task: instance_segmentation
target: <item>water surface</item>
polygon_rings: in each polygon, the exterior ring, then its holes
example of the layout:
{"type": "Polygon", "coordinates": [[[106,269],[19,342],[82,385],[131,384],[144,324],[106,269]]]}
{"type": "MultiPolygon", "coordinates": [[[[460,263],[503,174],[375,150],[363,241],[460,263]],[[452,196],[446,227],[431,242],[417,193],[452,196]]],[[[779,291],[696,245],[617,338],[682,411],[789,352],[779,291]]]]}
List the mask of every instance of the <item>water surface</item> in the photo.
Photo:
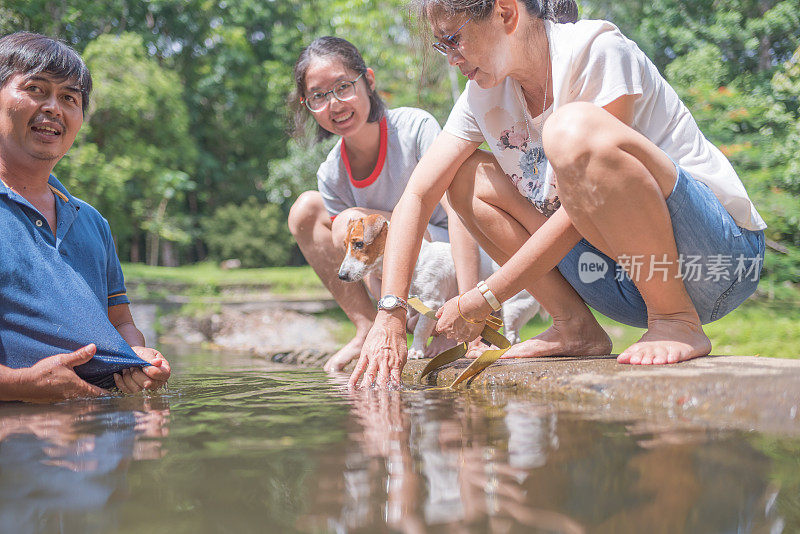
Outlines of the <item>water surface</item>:
{"type": "Polygon", "coordinates": [[[54,406],[0,405],[0,533],[53,532],[146,532],[150,533],[257,532],[499,532],[800,532],[800,439],[690,428],[681,422],[657,426],[646,419],[609,421],[606,413],[565,413],[522,392],[496,390],[486,394],[426,390],[346,394],[320,371],[279,366],[244,356],[198,354],[172,357],[175,378],[165,394],[71,402],[54,406]]]}

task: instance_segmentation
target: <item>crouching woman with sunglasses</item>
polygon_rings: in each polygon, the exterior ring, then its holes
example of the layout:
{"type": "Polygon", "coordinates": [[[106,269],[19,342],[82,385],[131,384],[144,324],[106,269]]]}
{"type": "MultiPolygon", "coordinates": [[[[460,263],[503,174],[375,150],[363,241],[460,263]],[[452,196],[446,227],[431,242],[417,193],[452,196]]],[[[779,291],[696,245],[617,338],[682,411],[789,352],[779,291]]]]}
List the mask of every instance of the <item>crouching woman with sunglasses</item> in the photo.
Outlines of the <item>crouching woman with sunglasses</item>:
{"type": "MultiPolygon", "coordinates": [[[[423,110],[412,108],[387,109],[377,93],[374,72],[368,68],[358,50],[346,40],[329,36],[316,39],[300,55],[294,67],[295,90],[290,98],[295,108],[296,135],[302,135],[309,117],[317,123],[317,141],[336,135],[341,137],[317,171],[318,191],[303,192],[290,210],[289,226],[304,256],[356,327],[356,336],[325,364],[326,371],[338,371],[360,355],[363,343],[375,317],[375,308],[364,285],[340,280],[337,274],[345,252],[343,245],[349,220],[378,212],[390,219],[414,168],[441,130],[435,118],[423,110]]],[[[454,249],[460,291],[465,291],[478,281],[478,246],[456,215],[448,218],[452,210],[444,199],[432,203],[423,231],[429,240],[458,242],[454,249]]],[[[433,354],[455,344],[441,335],[426,350],[433,354]]],[[[374,295],[380,296],[380,280],[369,276],[364,281],[374,295]]]]}
{"type": "MultiPolygon", "coordinates": [[[[634,364],[669,364],[708,354],[712,346],[701,325],[726,315],[753,293],[758,282],[764,248],[763,223],[729,161],[701,133],[691,114],[648,58],[610,22],[577,19],[577,6],[572,0],[417,0],[419,11],[440,39],[434,46],[469,79],[442,132],[417,166],[397,207],[387,243],[382,291],[405,298],[425,222],[435,202],[444,192],[479,244],[503,267],[478,287],[443,305],[436,329],[461,342],[478,336],[491,309],[524,288],[552,315],[553,323],[545,332],[508,350],[506,357],[609,354],[613,346],[588,306],[617,321],[648,329],[641,339],[619,355],[618,362],[634,364]],[[477,150],[484,141],[492,154],[477,150]]],[[[400,312],[379,311],[349,384],[398,381],[405,362],[405,341],[400,312]]]]}

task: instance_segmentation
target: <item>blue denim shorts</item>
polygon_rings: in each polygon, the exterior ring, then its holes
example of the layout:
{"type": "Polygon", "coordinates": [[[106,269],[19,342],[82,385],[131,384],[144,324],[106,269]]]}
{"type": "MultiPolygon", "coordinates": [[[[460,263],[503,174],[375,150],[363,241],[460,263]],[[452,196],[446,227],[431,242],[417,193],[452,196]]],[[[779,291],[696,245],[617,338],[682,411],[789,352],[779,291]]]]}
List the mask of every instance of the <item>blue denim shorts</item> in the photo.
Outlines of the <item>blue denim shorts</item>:
{"type": "MultiPolygon", "coordinates": [[[[678,166],[678,175],[674,188],[666,201],[671,219],[685,287],[703,324],[717,320],[732,311],[748,298],[757,287],[763,262],[765,244],[763,231],[752,231],[740,228],[709,188],[678,166]]],[[[644,301],[625,269],[585,240],[581,240],[558,264],[558,269],[587,304],[604,315],[627,325],[646,328],[648,315],[644,301]]],[[[651,272],[640,271],[638,276],[666,276],[655,262],[651,272]]],[[[635,270],[636,258],[625,259],[629,270],[635,270]]]]}

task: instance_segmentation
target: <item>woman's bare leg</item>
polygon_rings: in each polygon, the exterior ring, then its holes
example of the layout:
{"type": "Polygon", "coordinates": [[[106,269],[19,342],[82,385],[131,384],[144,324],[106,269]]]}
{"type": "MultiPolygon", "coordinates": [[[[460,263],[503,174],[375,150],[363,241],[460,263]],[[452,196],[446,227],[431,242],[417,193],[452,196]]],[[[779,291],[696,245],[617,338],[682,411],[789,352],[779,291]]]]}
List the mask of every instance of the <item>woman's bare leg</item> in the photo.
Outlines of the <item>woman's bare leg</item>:
{"type": "Polygon", "coordinates": [[[350,341],[329,359],[325,366],[326,371],[340,371],[352,360],[359,356],[365,338],[374,320],[376,312],[364,286],[359,283],[348,283],[340,280],[337,273],[344,255],[343,243],[333,241],[332,222],[323,204],[321,195],[316,191],[309,191],[302,194],[291,208],[288,220],[290,230],[294,236],[304,256],[339,305],[356,327],[356,334],[350,341]]]}
{"type": "Polygon", "coordinates": [[[677,176],[674,164],[656,145],[600,107],[585,103],[573,103],[558,109],[545,125],[544,136],[545,150],[557,176],[561,201],[577,231],[609,256],[619,261],[622,256],[642,258],[640,274],[629,272],[648,309],[648,330],[639,341],[620,354],[618,362],[637,364],[656,364],[673,363],[708,354],[711,346],[680,276],[678,254],[666,201],[674,186],[677,176]],[[651,269],[655,262],[666,269],[666,274],[651,269]]]}
{"type": "MultiPolygon", "coordinates": [[[[478,151],[461,166],[448,192],[448,198],[466,226],[484,250],[502,266],[547,219],[519,194],[491,155],[478,151]]],[[[612,343],[581,298],[557,270],[553,270],[526,288],[553,318],[553,325],[542,334],[513,346],[503,357],[527,357],[557,355],[603,355],[611,353],[612,343]]]]}

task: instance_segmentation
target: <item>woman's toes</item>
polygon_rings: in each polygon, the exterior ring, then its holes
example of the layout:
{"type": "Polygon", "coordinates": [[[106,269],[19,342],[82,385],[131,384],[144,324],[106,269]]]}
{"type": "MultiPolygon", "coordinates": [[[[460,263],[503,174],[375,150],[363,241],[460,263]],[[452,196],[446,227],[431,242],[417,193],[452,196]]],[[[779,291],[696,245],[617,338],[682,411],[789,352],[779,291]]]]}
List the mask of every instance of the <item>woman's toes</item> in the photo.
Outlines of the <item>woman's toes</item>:
{"type": "Polygon", "coordinates": [[[657,365],[662,365],[667,363],[670,351],[659,350],[652,358],[652,364],[657,365]]]}

